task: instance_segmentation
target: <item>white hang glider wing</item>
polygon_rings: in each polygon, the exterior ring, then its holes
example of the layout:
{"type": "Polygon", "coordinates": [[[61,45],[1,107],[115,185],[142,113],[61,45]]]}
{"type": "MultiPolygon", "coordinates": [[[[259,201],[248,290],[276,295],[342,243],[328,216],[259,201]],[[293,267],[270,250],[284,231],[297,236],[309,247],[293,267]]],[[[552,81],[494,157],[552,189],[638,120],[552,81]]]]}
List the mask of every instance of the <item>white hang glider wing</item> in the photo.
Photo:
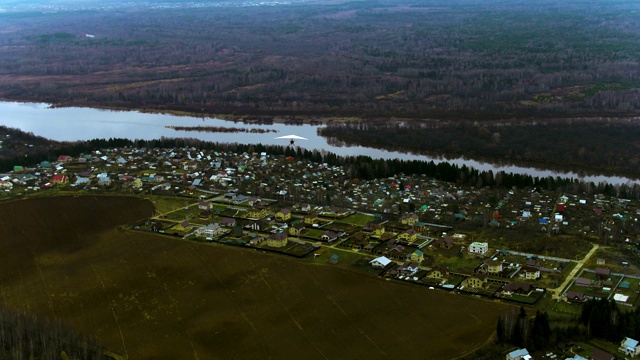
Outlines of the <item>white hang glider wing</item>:
{"type": "Polygon", "coordinates": [[[287,135],[278,137],[274,138],[276,139],[284,139],[301,140],[307,140],[309,139],[296,135],[287,135]]]}

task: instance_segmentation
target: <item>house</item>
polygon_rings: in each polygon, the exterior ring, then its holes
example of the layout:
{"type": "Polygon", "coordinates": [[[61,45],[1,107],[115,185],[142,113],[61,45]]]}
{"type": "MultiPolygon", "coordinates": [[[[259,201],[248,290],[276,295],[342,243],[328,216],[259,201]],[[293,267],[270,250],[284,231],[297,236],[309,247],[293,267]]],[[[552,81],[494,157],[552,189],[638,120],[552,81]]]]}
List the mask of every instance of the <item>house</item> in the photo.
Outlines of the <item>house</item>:
{"type": "Polygon", "coordinates": [[[257,237],[253,237],[249,242],[249,245],[254,246],[255,246],[263,242],[266,238],[263,236],[255,236],[257,237]]]}
{"type": "Polygon", "coordinates": [[[530,267],[538,268],[541,267],[541,263],[534,259],[530,259],[526,261],[525,264],[526,265],[530,267]]]}
{"type": "Polygon", "coordinates": [[[419,221],[419,216],[413,213],[409,213],[402,216],[401,219],[400,218],[402,224],[404,224],[412,226],[417,222],[419,221]]]}
{"type": "Polygon", "coordinates": [[[308,203],[303,203],[302,205],[301,203],[300,210],[304,212],[308,212],[311,211],[311,205],[308,203]]]}
{"type": "Polygon", "coordinates": [[[210,210],[211,208],[211,204],[210,202],[202,201],[200,203],[199,201],[198,208],[201,210],[210,210]]]}
{"type": "Polygon", "coordinates": [[[79,176],[75,179],[77,180],[73,183],[76,185],[86,185],[90,183],[91,182],[89,178],[87,177],[83,177],[79,176]]]}
{"type": "Polygon", "coordinates": [[[472,254],[483,255],[488,252],[488,243],[486,242],[473,242],[473,243],[469,245],[468,251],[472,254]]]}
{"type": "Polygon", "coordinates": [[[2,189],[9,190],[13,188],[13,183],[9,182],[11,181],[0,180],[0,189],[2,189]]]}
{"type": "Polygon", "coordinates": [[[636,357],[639,353],[640,355],[640,346],[638,341],[634,339],[627,337],[625,337],[622,341],[620,347],[619,346],[619,351],[628,356],[636,357]]]}
{"type": "Polygon", "coordinates": [[[447,267],[445,266],[436,266],[431,269],[427,275],[427,277],[431,278],[440,279],[444,278],[449,272],[447,267]]]}
{"type": "Polygon", "coordinates": [[[370,226],[374,234],[374,236],[380,236],[385,233],[385,229],[384,225],[375,223],[372,223],[370,226]]]}
{"type": "Polygon", "coordinates": [[[392,261],[389,259],[383,256],[376,258],[369,262],[374,267],[379,268],[383,268],[390,264],[392,261]]]}
{"type": "Polygon", "coordinates": [[[527,349],[525,348],[521,348],[523,349],[518,349],[511,352],[506,355],[506,360],[533,360],[532,356],[530,355],[529,354],[527,349]]]}
{"type": "Polygon", "coordinates": [[[416,262],[406,262],[399,269],[402,274],[407,275],[413,275],[418,272],[419,268],[419,264],[416,262]]]}
{"type": "Polygon", "coordinates": [[[305,231],[306,226],[304,222],[298,222],[293,225],[289,227],[289,234],[290,234],[294,236],[302,236],[302,235],[305,231]]]}
{"type": "Polygon", "coordinates": [[[506,284],[503,288],[502,291],[503,296],[504,295],[521,294],[527,294],[531,291],[532,287],[529,283],[519,282],[514,282],[506,284]]]}
{"type": "Polygon", "coordinates": [[[207,209],[208,210],[204,210],[199,213],[199,218],[202,219],[210,219],[213,214],[213,212],[211,210],[207,209]]]}
{"type": "Polygon", "coordinates": [[[270,234],[267,240],[267,246],[278,248],[279,248],[283,247],[287,245],[287,235],[283,233],[273,233],[275,234],[270,234]]]}
{"type": "Polygon", "coordinates": [[[413,229],[419,232],[425,231],[427,228],[428,223],[420,222],[419,221],[415,223],[412,226],[413,229]]]}
{"type": "Polygon", "coordinates": [[[610,277],[611,273],[611,269],[608,268],[596,267],[594,271],[595,274],[598,279],[606,279],[610,277]]]}
{"type": "Polygon", "coordinates": [[[576,285],[581,286],[588,286],[591,284],[591,280],[583,278],[576,278],[575,283],[576,285]]]}
{"type": "Polygon", "coordinates": [[[303,219],[304,223],[309,224],[313,224],[317,223],[319,219],[318,215],[314,213],[315,214],[309,214],[305,216],[304,217],[303,219]]]}
{"type": "Polygon", "coordinates": [[[57,159],[57,162],[60,163],[66,163],[70,161],[71,161],[71,157],[68,155],[59,155],[57,159]]]}
{"type": "Polygon", "coordinates": [[[174,225],[172,229],[175,230],[185,232],[189,230],[191,226],[189,222],[185,220],[175,225],[174,225]]]}
{"type": "Polygon", "coordinates": [[[265,232],[272,226],[269,222],[264,219],[260,219],[249,224],[247,227],[255,231],[260,231],[265,232]]]}
{"type": "Polygon", "coordinates": [[[199,227],[196,231],[196,235],[201,236],[210,237],[222,235],[226,231],[217,224],[212,223],[205,226],[199,227]]]}
{"type": "Polygon", "coordinates": [[[330,230],[326,230],[320,237],[321,240],[329,242],[332,242],[338,239],[339,234],[337,232],[330,230]]]}
{"type": "Polygon", "coordinates": [[[409,242],[414,242],[417,238],[418,232],[413,229],[409,229],[404,231],[397,236],[398,239],[403,240],[409,242]]]}
{"type": "Polygon", "coordinates": [[[65,175],[59,174],[55,175],[54,175],[51,181],[52,183],[57,184],[67,183],[69,182],[69,178],[65,175]]]}
{"type": "Polygon", "coordinates": [[[536,280],[541,277],[540,276],[540,270],[537,268],[527,266],[523,266],[520,271],[519,273],[519,277],[529,280],[536,280]]]}
{"type": "Polygon", "coordinates": [[[97,175],[98,183],[98,185],[104,185],[106,186],[111,184],[111,180],[108,174],[105,172],[106,173],[101,173],[97,175]]]}
{"type": "Polygon", "coordinates": [[[291,217],[291,212],[289,209],[285,208],[283,208],[275,214],[275,219],[281,221],[286,221],[290,219],[291,217]]]}
{"type": "Polygon", "coordinates": [[[503,270],[503,262],[499,260],[487,260],[483,262],[486,267],[486,272],[492,274],[498,274],[502,272],[503,270]]]}
{"type": "Polygon", "coordinates": [[[453,238],[449,237],[445,237],[438,239],[435,243],[435,245],[441,248],[448,249],[450,249],[453,245],[453,238]]]}
{"type": "Polygon", "coordinates": [[[361,232],[357,232],[351,236],[347,242],[341,243],[345,245],[348,244],[353,248],[360,249],[366,247],[364,246],[369,246],[369,239],[368,234],[361,232]]]}
{"type": "Polygon", "coordinates": [[[162,222],[156,221],[152,223],[150,229],[153,232],[160,232],[163,228],[162,222]]]}
{"type": "Polygon", "coordinates": [[[263,208],[253,207],[248,210],[246,214],[247,218],[254,219],[260,219],[268,215],[266,208],[263,208]]]}
{"type": "Polygon", "coordinates": [[[143,184],[144,183],[140,180],[142,179],[136,179],[132,182],[132,186],[134,189],[138,189],[142,188],[143,184]]]}
{"type": "Polygon", "coordinates": [[[237,223],[235,218],[231,218],[223,217],[220,222],[220,225],[226,227],[230,228],[235,226],[237,223]]]}
{"type": "Polygon", "coordinates": [[[472,288],[484,288],[487,284],[487,278],[486,276],[482,274],[478,274],[478,275],[471,276],[462,281],[462,285],[465,286],[472,288]]]}
{"type": "Polygon", "coordinates": [[[254,206],[258,203],[262,201],[261,200],[259,197],[255,196],[249,196],[251,197],[247,197],[246,199],[248,206],[254,206]]]}
{"type": "Polygon", "coordinates": [[[577,354],[574,354],[574,356],[569,358],[564,359],[566,360],[588,360],[588,359],[584,357],[577,354]]]}
{"type": "Polygon", "coordinates": [[[424,252],[419,249],[415,249],[412,253],[408,254],[407,258],[412,261],[420,263],[421,262],[424,260],[424,252]]]}

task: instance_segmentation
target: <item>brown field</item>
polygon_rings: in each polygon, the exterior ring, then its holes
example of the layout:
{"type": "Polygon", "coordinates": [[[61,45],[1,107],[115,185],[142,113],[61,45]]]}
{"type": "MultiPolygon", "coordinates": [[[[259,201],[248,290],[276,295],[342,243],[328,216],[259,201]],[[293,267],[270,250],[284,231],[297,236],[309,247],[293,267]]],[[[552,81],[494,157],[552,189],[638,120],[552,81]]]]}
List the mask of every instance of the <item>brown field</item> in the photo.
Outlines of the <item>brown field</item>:
{"type": "Polygon", "coordinates": [[[132,359],[354,359],[398,359],[407,357],[427,359],[451,359],[470,352],[489,341],[494,332],[497,315],[504,305],[396,282],[389,282],[348,269],[305,263],[287,257],[230,247],[197,243],[148,234],[121,230],[118,226],[148,217],[153,213],[152,203],[138,198],[89,196],[34,199],[3,203],[0,209],[0,272],[1,302],[9,307],[25,309],[40,316],[60,318],[80,332],[94,336],[108,348],[132,359]]]}

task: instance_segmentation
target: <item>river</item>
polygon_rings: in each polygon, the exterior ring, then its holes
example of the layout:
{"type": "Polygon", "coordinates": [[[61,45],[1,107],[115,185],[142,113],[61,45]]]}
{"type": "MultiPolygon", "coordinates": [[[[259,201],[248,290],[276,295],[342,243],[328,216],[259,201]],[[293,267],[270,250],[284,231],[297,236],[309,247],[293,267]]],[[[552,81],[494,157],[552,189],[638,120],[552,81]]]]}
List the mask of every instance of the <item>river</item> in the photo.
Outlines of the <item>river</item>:
{"type": "Polygon", "coordinates": [[[118,111],[89,108],[51,108],[49,104],[37,103],[0,102],[0,125],[16,128],[53,140],[66,141],[88,140],[99,138],[120,138],[149,140],[164,137],[187,137],[216,142],[258,143],[274,145],[288,145],[288,140],[275,139],[279,136],[294,134],[307,138],[309,140],[297,140],[296,145],[311,150],[324,150],[345,156],[364,155],[376,158],[433,161],[437,163],[444,161],[456,164],[460,166],[464,165],[483,171],[501,171],[531,175],[537,177],[556,176],[579,179],[596,183],[605,182],[612,184],[632,184],[640,181],[618,176],[583,174],[570,171],[560,171],[512,165],[501,165],[462,158],[452,158],[436,157],[357,146],[342,147],[330,145],[326,139],[317,134],[318,125],[288,125],[277,123],[270,125],[255,125],[210,118],[204,118],[132,111],[118,111]],[[177,131],[167,126],[204,126],[251,129],[270,129],[276,132],[260,133],[217,133],[193,131],[177,131]]]}

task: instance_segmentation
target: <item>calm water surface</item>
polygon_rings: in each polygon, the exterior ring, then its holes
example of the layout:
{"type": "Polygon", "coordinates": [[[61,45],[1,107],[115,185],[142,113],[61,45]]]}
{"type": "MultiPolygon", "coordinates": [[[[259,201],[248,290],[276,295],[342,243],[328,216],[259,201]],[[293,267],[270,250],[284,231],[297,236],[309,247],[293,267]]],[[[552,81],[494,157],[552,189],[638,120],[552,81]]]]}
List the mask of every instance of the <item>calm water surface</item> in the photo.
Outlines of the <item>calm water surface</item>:
{"type": "Polygon", "coordinates": [[[501,171],[525,174],[539,177],[556,176],[576,178],[597,183],[604,182],[615,184],[634,183],[638,180],[615,176],[595,175],[584,175],[569,171],[564,172],[511,165],[499,165],[461,158],[448,159],[358,146],[342,147],[330,145],[326,139],[317,134],[318,126],[277,124],[269,125],[254,125],[209,118],[186,117],[162,114],[143,113],[135,111],[116,111],[87,108],[50,108],[49,104],[32,103],[0,102],[0,124],[15,128],[54,140],[65,141],[88,140],[98,138],[119,138],[151,140],[163,137],[187,137],[216,142],[258,143],[276,145],[288,145],[288,140],[274,139],[279,136],[295,134],[310,140],[298,140],[296,144],[308,149],[326,150],[341,155],[365,155],[373,158],[436,161],[436,163],[444,161],[483,170],[501,171]],[[229,128],[268,129],[277,131],[266,133],[216,133],[192,131],[177,131],[166,126],[212,126],[229,128]]]}

